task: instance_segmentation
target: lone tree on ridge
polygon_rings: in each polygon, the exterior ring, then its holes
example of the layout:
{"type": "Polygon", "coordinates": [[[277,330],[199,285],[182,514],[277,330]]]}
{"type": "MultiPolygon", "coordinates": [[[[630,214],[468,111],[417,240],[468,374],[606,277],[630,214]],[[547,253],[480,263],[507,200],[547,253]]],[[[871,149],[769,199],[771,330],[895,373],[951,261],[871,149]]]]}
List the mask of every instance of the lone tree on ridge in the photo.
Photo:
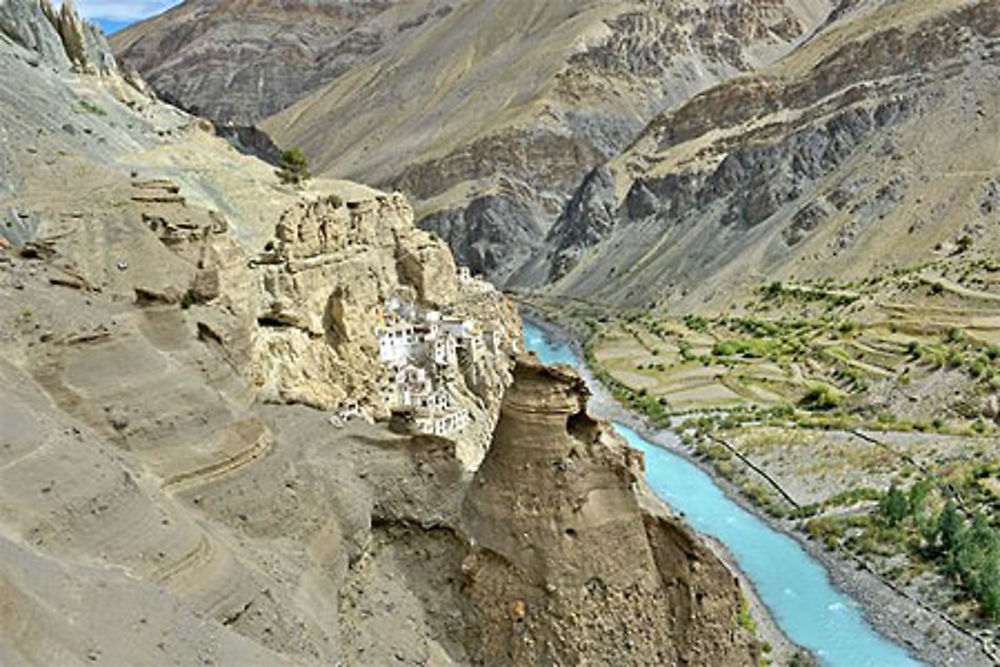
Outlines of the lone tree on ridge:
{"type": "Polygon", "coordinates": [[[309,166],[308,159],[302,150],[297,147],[293,147],[282,152],[278,163],[279,168],[277,172],[278,176],[283,183],[298,186],[311,177],[309,170],[309,166]]]}

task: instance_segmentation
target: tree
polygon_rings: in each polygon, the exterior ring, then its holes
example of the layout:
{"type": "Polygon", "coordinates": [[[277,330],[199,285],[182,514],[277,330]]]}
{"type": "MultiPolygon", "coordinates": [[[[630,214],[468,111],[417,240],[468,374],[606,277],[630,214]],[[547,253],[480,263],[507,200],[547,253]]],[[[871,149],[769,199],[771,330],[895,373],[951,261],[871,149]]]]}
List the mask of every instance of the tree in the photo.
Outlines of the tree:
{"type": "Polygon", "coordinates": [[[308,159],[302,150],[296,146],[283,152],[280,157],[279,162],[279,168],[277,174],[283,183],[298,186],[311,177],[309,170],[308,159]]]}
{"type": "Polygon", "coordinates": [[[920,480],[911,487],[909,493],[909,509],[911,514],[918,517],[924,510],[927,498],[929,496],[932,486],[930,482],[926,480],[920,480]]]}
{"type": "Polygon", "coordinates": [[[962,519],[957,510],[957,506],[954,502],[949,500],[946,506],[939,517],[938,526],[938,530],[943,548],[947,553],[958,547],[964,527],[962,519]]]}
{"type": "Polygon", "coordinates": [[[908,515],[909,505],[906,495],[897,487],[893,485],[881,502],[881,511],[888,521],[889,525],[894,526],[901,522],[908,515]]]}

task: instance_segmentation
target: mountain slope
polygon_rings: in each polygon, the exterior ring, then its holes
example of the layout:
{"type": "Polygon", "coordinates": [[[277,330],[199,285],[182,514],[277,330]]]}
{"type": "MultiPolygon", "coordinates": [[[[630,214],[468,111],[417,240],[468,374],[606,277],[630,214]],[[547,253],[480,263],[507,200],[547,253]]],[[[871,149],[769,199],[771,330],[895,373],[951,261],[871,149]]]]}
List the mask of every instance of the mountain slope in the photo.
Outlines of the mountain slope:
{"type": "Polygon", "coordinates": [[[162,97],[221,124],[248,126],[296,101],[310,91],[337,78],[359,61],[391,41],[450,10],[450,4],[442,0],[403,2],[396,0],[286,0],[279,3],[256,0],[189,0],[163,14],[124,29],[110,38],[117,57],[138,69],[162,97]]]}
{"type": "Polygon", "coordinates": [[[1000,176],[1000,87],[1000,8],[995,1],[952,0],[932,3],[914,1],[871,3],[849,10],[797,51],[759,74],[736,78],[660,115],[629,149],[587,177],[548,238],[550,249],[522,270],[524,282],[558,279],[554,293],[601,299],[618,305],[662,304],[684,309],[723,305],[765,281],[834,277],[848,281],[953,252],[964,237],[984,253],[998,250],[996,185],[1000,176]]]}
{"type": "Polygon", "coordinates": [[[330,85],[264,122],[263,127],[284,145],[302,145],[321,171],[401,189],[413,198],[422,227],[436,231],[450,243],[459,261],[501,283],[537,247],[579,180],[589,170],[624,147],[655,113],[735,74],[772,62],[826,18],[829,7],[825,0],[732,2],[623,0],[617,2],[541,3],[470,0],[423,30],[388,45],[330,85]]]}
{"type": "MultiPolygon", "coordinates": [[[[140,81],[125,81],[100,35],[65,6],[57,13],[46,0],[8,0],[0,6],[0,414],[0,664],[207,664],[270,665],[469,664],[476,655],[509,665],[488,640],[512,627],[488,613],[518,601],[512,590],[472,598],[468,556],[484,559],[476,586],[490,586],[489,564],[499,566],[514,584],[548,596],[501,556],[472,541],[461,512],[473,468],[489,445],[512,362],[509,343],[466,355],[440,373],[474,423],[450,439],[389,429],[384,400],[388,370],[380,363],[375,328],[395,298],[518,336],[519,321],[510,303],[489,285],[459,275],[446,245],[414,227],[406,198],[345,181],[316,179],[304,190],[281,185],[273,169],[212,135],[208,124],[143,94],[140,81]],[[350,407],[379,419],[349,419],[350,407]]],[[[631,509],[629,528],[645,546],[651,594],[676,604],[654,624],[657,638],[681,621],[687,634],[671,648],[750,658],[758,651],[753,637],[735,624],[741,592],[729,569],[675,518],[637,512],[634,491],[640,471],[619,441],[578,442],[597,451],[580,487],[602,491],[587,513],[600,515],[607,495],[631,509]],[[690,596],[713,603],[691,613],[690,596]]],[[[578,412],[586,400],[579,381],[526,360],[540,411],[553,393],[571,396],[575,422],[606,431],[578,412]]],[[[543,445],[580,439],[558,418],[525,435],[543,445]]],[[[612,663],[627,660],[625,643],[604,641],[615,629],[610,619],[590,637],[612,663]]],[[[598,539],[586,539],[581,553],[609,548],[598,539]]],[[[479,479],[477,491],[489,494],[490,481],[479,479]]],[[[519,551],[532,552],[531,540],[523,536],[519,551]]]]}

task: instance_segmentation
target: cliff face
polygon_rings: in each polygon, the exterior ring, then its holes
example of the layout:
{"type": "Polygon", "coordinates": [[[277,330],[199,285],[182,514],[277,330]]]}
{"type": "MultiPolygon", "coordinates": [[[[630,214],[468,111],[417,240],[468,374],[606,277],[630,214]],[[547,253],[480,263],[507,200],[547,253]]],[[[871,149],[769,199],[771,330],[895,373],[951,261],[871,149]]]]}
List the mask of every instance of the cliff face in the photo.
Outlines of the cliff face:
{"type": "Polygon", "coordinates": [[[916,264],[966,234],[989,246],[995,242],[984,231],[994,216],[992,206],[976,204],[989,199],[996,173],[998,143],[982,139],[997,130],[997,73],[997,6],[994,2],[898,3],[846,3],[809,43],[757,75],[738,78],[707,91],[655,118],[631,147],[585,179],[549,235],[543,270],[530,266],[536,280],[559,280],[558,293],[604,297],[621,304],[667,303],[689,308],[706,301],[721,304],[748,286],[765,280],[835,276],[846,281],[865,276],[878,267],[916,264]]]}
{"type": "Polygon", "coordinates": [[[514,383],[506,395],[491,449],[473,481],[463,506],[463,524],[475,547],[463,563],[463,591],[483,631],[475,655],[505,664],[688,664],[743,665],[757,662],[752,640],[734,622],[740,606],[739,585],[725,567],[690,531],[672,517],[654,516],[640,508],[636,495],[642,476],[642,455],[628,448],[607,424],[596,422],[586,414],[587,391],[581,379],[567,368],[546,368],[530,357],[520,358],[514,383]]]}
{"type": "MultiPolygon", "coordinates": [[[[558,531],[532,528],[518,510],[509,516],[539,541],[540,558],[523,559],[524,545],[494,537],[476,516],[501,516],[488,480],[468,501],[469,531],[497,551],[472,546],[462,522],[472,467],[490,443],[502,389],[511,379],[506,354],[453,369],[449,384],[475,421],[460,439],[396,433],[378,421],[337,419],[331,408],[346,395],[363,403],[381,388],[371,337],[382,302],[392,296],[517,332],[517,313],[492,287],[458,274],[445,244],[414,228],[406,199],[351,183],[316,178],[304,191],[283,187],[269,166],[235,151],[196,119],[145,96],[120,98],[111,67],[91,69],[63,45],[66,26],[84,26],[73,14],[53,22],[34,2],[4,2],[0,61],[0,378],[0,664],[162,664],[305,665],[462,664],[491,655],[514,622],[483,596],[493,582],[512,581],[533,633],[563,647],[549,630],[563,632],[565,619],[536,620],[549,579],[570,599],[549,609],[591,609],[595,625],[584,625],[587,655],[613,656],[596,638],[620,636],[610,620],[624,619],[635,636],[667,643],[663,651],[715,657],[751,656],[747,644],[721,621],[735,603],[736,590],[687,531],[636,512],[629,489],[639,471],[622,449],[606,454],[582,434],[602,429],[576,414],[572,438],[565,431],[566,418],[582,404],[577,380],[529,364],[507,410],[516,418],[498,431],[498,461],[505,460],[503,432],[548,441],[564,456],[578,441],[586,475],[567,489],[588,494],[587,521],[569,525],[596,536],[602,507],[643,570],[631,576],[594,542],[580,551],[554,547],[558,531]],[[615,602],[607,619],[577,591],[589,565],[580,553],[595,559],[594,576],[606,578],[609,600],[641,591],[640,603],[615,602]],[[560,418],[517,427],[522,402],[535,394],[560,418]],[[677,624],[648,607],[653,600],[669,602],[677,624]],[[666,627],[691,629],[683,639],[667,638],[666,627]],[[666,592],[674,578],[694,594],[666,592]],[[647,618],[655,630],[641,630],[638,618],[647,618]]],[[[566,522],[567,501],[554,494],[554,517],[566,522]]],[[[537,479],[546,484],[556,470],[539,468],[537,479]]],[[[541,660],[544,655],[517,648],[516,655],[541,660]]]]}
{"type": "Polygon", "coordinates": [[[148,97],[151,92],[144,80],[131,67],[120,68],[105,37],[99,28],[80,19],[76,13],[72,1],[62,3],[57,10],[49,0],[10,0],[0,6],[0,34],[32,55],[31,59],[59,70],[71,70],[80,74],[98,75],[104,79],[106,84],[113,87],[119,98],[136,103],[136,94],[148,97]]]}
{"type": "MultiPolygon", "coordinates": [[[[253,278],[257,284],[253,355],[247,367],[264,400],[301,403],[330,410],[357,403],[371,416],[387,420],[390,408],[384,397],[392,389],[393,371],[381,361],[375,328],[384,321],[386,304],[393,301],[437,310],[502,332],[505,349],[520,337],[519,320],[512,304],[486,283],[460,284],[453,257],[445,244],[413,226],[413,211],[403,195],[373,192],[344,199],[336,194],[298,203],[283,214],[277,225],[273,250],[266,250],[254,263],[253,278]]],[[[483,458],[503,391],[510,380],[507,351],[467,360],[448,382],[459,404],[473,413],[473,424],[460,439],[459,457],[472,468],[483,458]]]]}
{"type": "Polygon", "coordinates": [[[469,0],[445,16],[391,42],[342,77],[265,122],[263,127],[284,145],[301,145],[321,170],[404,190],[414,201],[419,224],[447,239],[460,262],[502,284],[539,245],[581,178],[593,168],[625,147],[657,112],[735,74],[753,70],[786,53],[827,15],[826,0],[803,2],[660,2],[636,0],[617,2],[539,3],[469,0]]]}
{"type": "Polygon", "coordinates": [[[449,11],[451,3],[440,0],[401,2],[394,0],[342,0],[263,2],[256,0],[189,0],[166,13],[126,28],[110,38],[119,59],[140,71],[163,98],[218,123],[249,126],[295,102],[309,92],[332,81],[385,44],[449,11]]]}
{"type": "Polygon", "coordinates": [[[277,248],[273,265],[266,253],[258,267],[264,298],[257,320],[263,324],[262,345],[253,366],[266,393],[289,400],[332,408],[349,396],[375,403],[379,386],[373,380],[382,375],[375,332],[386,302],[393,299],[441,308],[452,304],[458,297],[457,270],[447,247],[412,226],[412,211],[404,197],[377,194],[371,199],[342,202],[333,198],[301,203],[285,212],[277,225],[277,248]]]}

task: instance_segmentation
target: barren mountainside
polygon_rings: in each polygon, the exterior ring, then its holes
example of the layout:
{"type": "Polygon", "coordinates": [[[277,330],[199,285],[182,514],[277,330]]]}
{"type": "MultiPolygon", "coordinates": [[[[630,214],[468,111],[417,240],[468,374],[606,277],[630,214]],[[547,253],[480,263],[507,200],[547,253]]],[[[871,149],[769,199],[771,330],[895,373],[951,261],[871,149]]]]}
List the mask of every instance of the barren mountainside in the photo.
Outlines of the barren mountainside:
{"type": "Polygon", "coordinates": [[[725,82],[656,117],[631,147],[587,176],[547,238],[549,246],[520,272],[523,282],[539,284],[556,279],[555,293],[607,299],[616,304],[657,304],[689,310],[709,305],[720,306],[767,281],[827,278],[850,281],[952,253],[963,236],[984,252],[996,251],[997,179],[1000,175],[998,64],[1000,6],[990,0],[925,3],[915,1],[842,7],[833,20],[807,44],[769,68],[725,82]]]}
{"type": "Polygon", "coordinates": [[[424,28],[391,42],[338,79],[262,124],[282,145],[301,145],[321,171],[401,189],[413,199],[420,224],[448,241],[460,262],[500,283],[538,247],[582,176],[625,147],[656,113],[720,81],[771,62],[788,51],[826,18],[830,7],[824,0],[784,2],[657,2],[642,0],[573,3],[470,0],[424,28]]]}
{"type": "Polygon", "coordinates": [[[138,69],[163,98],[218,123],[250,126],[291,104],[310,91],[332,81],[388,42],[406,37],[407,32],[450,11],[451,3],[440,0],[422,0],[403,2],[396,0],[340,0],[264,2],[256,0],[189,0],[163,14],[120,31],[110,39],[120,60],[138,69]]]}
{"type": "Polygon", "coordinates": [[[688,661],[730,665],[756,664],[760,648],[744,625],[740,583],[700,537],[642,497],[642,460],[585,411],[586,389],[569,369],[549,370],[529,356],[513,357],[521,324],[509,301],[491,286],[459,272],[446,244],[415,227],[407,198],[351,182],[318,178],[302,189],[282,184],[269,166],[234,150],[203,121],[150,97],[139,79],[122,75],[98,33],[65,7],[57,14],[46,1],[10,0],[0,7],[0,509],[0,663],[15,665],[157,664],[312,665],[546,663],[557,657],[579,662],[688,661]],[[388,379],[375,327],[388,325],[390,303],[434,313],[424,324],[474,321],[498,334],[493,353],[466,354],[440,372],[454,402],[468,412],[468,426],[444,436],[392,428],[384,398],[388,379]],[[544,494],[544,516],[507,501],[515,483],[544,494]],[[637,558],[625,565],[604,530],[612,530],[637,558]],[[513,468],[522,460],[533,465],[528,475],[513,468]],[[643,642],[620,641],[624,631],[643,642]]]}

